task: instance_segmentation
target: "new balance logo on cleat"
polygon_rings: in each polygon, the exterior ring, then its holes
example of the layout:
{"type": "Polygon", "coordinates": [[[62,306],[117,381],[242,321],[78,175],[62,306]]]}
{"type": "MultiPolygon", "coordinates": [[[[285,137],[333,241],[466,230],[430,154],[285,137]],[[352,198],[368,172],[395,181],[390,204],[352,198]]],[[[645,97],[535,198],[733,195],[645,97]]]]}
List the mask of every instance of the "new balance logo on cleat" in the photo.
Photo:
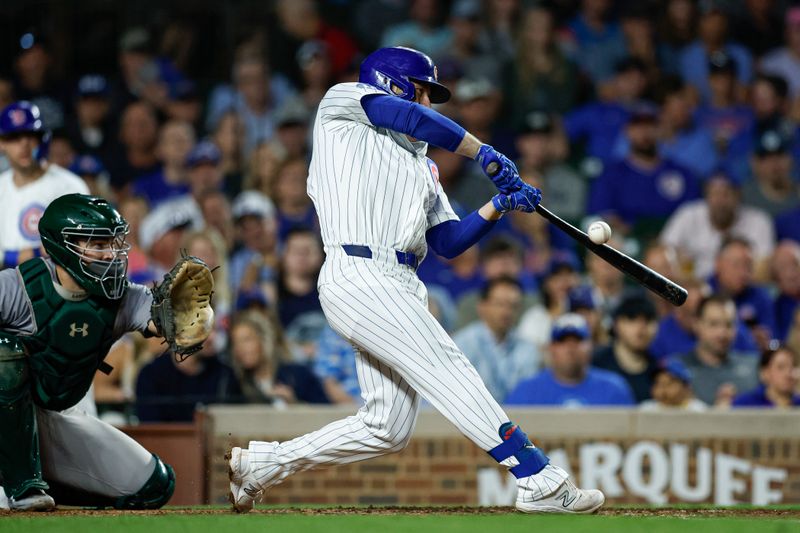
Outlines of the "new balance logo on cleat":
{"type": "Polygon", "coordinates": [[[561,500],[562,507],[567,508],[574,502],[577,497],[577,493],[570,498],[569,490],[565,490],[562,494],[556,497],[557,500],[561,500]]]}

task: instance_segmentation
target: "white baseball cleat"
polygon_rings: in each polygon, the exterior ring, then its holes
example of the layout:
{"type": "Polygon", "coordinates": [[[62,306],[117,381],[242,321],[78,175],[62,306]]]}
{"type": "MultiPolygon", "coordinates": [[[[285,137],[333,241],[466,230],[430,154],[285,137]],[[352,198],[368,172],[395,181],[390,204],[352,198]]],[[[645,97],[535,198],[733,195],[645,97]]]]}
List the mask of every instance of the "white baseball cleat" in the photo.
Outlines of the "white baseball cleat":
{"type": "Polygon", "coordinates": [[[233,507],[233,510],[239,513],[246,513],[253,509],[255,501],[261,497],[263,493],[263,489],[261,489],[251,471],[248,459],[248,450],[237,447],[234,447],[225,457],[228,464],[230,485],[229,499],[233,507]]]}
{"type": "Polygon", "coordinates": [[[8,499],[2,486],[0,486],[0,511],[6,511],[10,510],[9,500],[8,499]]]}
{"type": "Polygon", "coordinates": [[[35,489],[28,492],[24,497],[17,500],[14,498],[8,498],[9,506],[12,511],[52,511],[55,507],[55,503],[52,497],[47,494],[41,489],[35,489]]]}
{"type": "Polygon", "coordinates": [[[549,495],[538,499],[533,499],[531,491],[522,486],[519,489],[515,506],[517,510],[526,513],[553,513],[588,514],[596,512],[605,502],[605,495],[600,490],[583,490],[578,487],[567,477],[560,486],[549,495]]]}

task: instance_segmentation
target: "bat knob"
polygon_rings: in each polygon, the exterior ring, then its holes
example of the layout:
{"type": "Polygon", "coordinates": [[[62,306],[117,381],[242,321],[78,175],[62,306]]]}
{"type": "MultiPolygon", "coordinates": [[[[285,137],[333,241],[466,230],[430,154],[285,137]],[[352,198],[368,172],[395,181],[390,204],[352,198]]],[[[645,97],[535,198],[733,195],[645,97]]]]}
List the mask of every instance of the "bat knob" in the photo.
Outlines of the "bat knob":
{"type": "Polygon", "coordinates": [[[492,176],[496,175],[499,171],[499,167],[498,163],[494,162],[492,162],[487,165],[486,170],[487,175],[492,176]]]}

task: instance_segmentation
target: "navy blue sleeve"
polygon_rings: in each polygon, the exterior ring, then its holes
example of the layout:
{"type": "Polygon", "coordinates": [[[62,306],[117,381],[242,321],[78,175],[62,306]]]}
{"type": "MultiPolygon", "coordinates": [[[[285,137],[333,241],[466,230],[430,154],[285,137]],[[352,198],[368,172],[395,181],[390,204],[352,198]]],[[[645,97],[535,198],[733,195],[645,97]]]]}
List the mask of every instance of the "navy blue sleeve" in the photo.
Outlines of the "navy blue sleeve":
{"type": "Polygon", "coordinates": [[[393,96],[382,94],[369,94],[361,98],[361,104],[372,125],[389,129],[409,135],[415,138],[454,152],[465,136],[466,130],[450,119],[422,105],[393,96]]]}
{"type": "Polygon", "coordinates": [[[324,404],[331,403],[328,398],[320,381],[316,376],[308,367],[297,364],[284,364],[279,366],[276,374],[275,381],[291,387],[298,401],[302,403],[324,404]]]}
{"type": "Polygon", "coordinates": [[[449,259],[458,256],[478,241],[496,225],[496,221],[488,221],[479,215],[478,211],[474,211],[461,220],[449,220],[432,227],[426,232],[426,239],[430,247],[438,254],[449,259]]]}

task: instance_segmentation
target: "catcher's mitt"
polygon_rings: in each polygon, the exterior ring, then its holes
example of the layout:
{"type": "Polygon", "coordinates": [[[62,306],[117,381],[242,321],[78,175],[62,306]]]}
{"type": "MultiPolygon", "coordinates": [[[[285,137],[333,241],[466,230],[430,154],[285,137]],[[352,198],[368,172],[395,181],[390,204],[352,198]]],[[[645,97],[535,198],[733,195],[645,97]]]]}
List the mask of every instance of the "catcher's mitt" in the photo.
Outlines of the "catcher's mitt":
{"type": "Polygon", "coordinates": [[[179,358],[184,358],[200,350],[213,329],[214,321],[214,312],[210,304],[214,283],[212,272],[208,265],[197,257],[185,255],[165,276],[161,283],[153,288],[153,302],[151,306],[151,317],[159,334],[179,358]]]}

